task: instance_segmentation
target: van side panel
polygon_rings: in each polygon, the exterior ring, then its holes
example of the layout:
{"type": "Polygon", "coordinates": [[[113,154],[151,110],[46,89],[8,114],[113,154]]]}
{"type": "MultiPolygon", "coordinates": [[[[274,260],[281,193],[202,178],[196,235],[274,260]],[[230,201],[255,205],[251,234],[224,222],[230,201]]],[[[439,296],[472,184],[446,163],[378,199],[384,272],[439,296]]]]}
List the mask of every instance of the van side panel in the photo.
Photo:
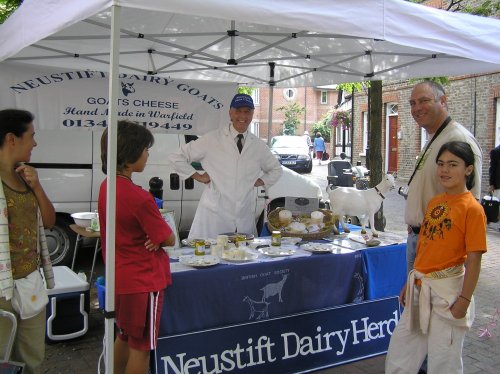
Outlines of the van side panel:
{"type": "Polygon", "coordinates": [[[38,146],[33,149],[30,164],[34,165],[37,169],[41,183],[48,197],[52,202],[58,212],[70,213],[77,211],[86,211],[90,210],[92,175],[92,133],[85,131],[77,132],[58,130],[37,130],[34,135],[38,146]]]}

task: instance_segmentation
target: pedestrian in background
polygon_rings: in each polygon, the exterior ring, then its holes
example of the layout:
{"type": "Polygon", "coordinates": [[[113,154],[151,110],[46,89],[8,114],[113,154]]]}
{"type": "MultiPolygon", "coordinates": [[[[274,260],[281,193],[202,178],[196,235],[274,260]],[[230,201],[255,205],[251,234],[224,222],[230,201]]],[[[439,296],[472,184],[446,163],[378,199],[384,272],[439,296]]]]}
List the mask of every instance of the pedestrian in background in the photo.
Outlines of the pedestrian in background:
{"type": "Polygon", "coordinates": [[[462,351],[465,335],[473,323],[475,315],[473,294],[480,274],[482,254],[486,252],[486,218],[482,207],[470,192],[475,182],[474,169],[475,155],[469,143],[454,141],[444,144],[440,149],[435,159],[437,166],[437,178],[445,192],[436,196],[429,202],[420,231],[414,269],[409,273],[407,281],[400,294],[400,300],[405,309],[395,329],[392,334],[386,358],[386,374],[399,373],[417,373],[427,354],[428,360],[427,365],[429,373],[463,373],[462,351]]]}
{"type": "MultiPolygon", "coordinates": [[[[14,281],[23,279],[33,273],[41,278],[39,267],[43,268],[47,288],[54,288],[54,277],[44,230],[53,226],[56,220],[55,210],[45,193],[40,183],[36,169],[23,163],[30,161],[31,152],[37,144],[34,138],[35,133],[33,123],[34,117],[30,112],[16,109],[0,110],[0,225],[5,228],[0,235],[0,309],[14,313],[17,319],[17,331],[10,360],[25,363],[24,374],[38,373],[45,356],[45,335],[46,313],[45,306],[33,317],[23,319],[12,307],[14,281]]],[[[12,328],[10,321],[5,318],[0,318],[0,355],[5,352],[12,328]]]]}
{"type": "Polygon", "coordinates": [[[321,162],[323,157],[323,153],[326,151],[325,142],[320,132],[316,132],[314,140],[314,147],[318,161],[318,165],[321,165],[321,162]]]}
{"type": "MultiPolygon", "coordinates": [[[[101,184],[99,193],[98,206],[103,257],[106,263],[106,238],[107,182],[108,178],[116,178],[115,263],[115,307],[117,331],[114,347],[114,363],[115,373],[148,373],[150,353],[156,347],[165,289],[172,282],[168,254],[160,247],[175,245],[175,235],[164,220],[151,193],[134,184],[131,177],[134,172],[143,172],[149,156],[148,150],[154,143],[154,137],[148,129],[136,123],[128,121],[119,121],[117,136],[117,171],[115,176],[108,176],[101,184]]],[[[101,138],[101,156],[103,172],[107,174],[108,132],[106,128],[101,138]]]]}
{"type": "Polygon", "coordinates": [[[305,140],[309,150],[309,154],[312,158],[312,155],[314,151],[314,146],[308,131],[306,131],[308,130],[304,131],[303,137],[305,140]]]}

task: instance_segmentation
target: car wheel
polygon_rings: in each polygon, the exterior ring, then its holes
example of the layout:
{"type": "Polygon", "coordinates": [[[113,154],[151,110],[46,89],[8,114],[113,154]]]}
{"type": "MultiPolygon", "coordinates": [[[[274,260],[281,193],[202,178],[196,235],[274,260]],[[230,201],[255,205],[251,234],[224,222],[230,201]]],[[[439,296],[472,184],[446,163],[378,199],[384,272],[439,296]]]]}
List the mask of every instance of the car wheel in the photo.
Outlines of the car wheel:
{"type": "Polygon", "coordinates": [[[305,170],[306,173],[311,173],[313,165],[312,164],[312,160],[309,165],[305,170]]]}
{"type": "Polygon", "coordinates": [[[76,234],[68,226],[74,222],[69,218],[62,215],[57,215],[56,219],[56,223],[53,228],[45,230],[50,257],[53,265],[66,266],[71,266],[76,238],[76,234]]]}

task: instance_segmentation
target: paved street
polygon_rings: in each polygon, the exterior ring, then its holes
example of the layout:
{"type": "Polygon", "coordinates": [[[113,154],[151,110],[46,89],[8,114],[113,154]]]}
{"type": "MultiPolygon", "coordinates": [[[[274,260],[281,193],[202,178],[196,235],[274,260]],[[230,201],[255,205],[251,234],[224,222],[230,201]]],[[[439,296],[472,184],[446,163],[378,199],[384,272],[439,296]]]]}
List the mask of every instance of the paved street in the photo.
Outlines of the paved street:
{"type": "MultiPolygon", "coordinates": [[[[483,256],[481,276],[475,294],[477,318],[465,341],[464,352],[464,372],[468,374],[477,373],[500,373],[500,367],[500,234],[498,230],[499,224],[490,224],[488,231],[488,253],[483,256]]],[[[65,373],[91,374],[97,372],[97,365],[99,356],[102,350],[102,341],[104,333],[104,320],[97,307],[97,303],[94,286],[91,292],[91,309],[89,325],[89,331],[84,337],[71,341],[58,343],[47,347],[47,358],[43,367],[43,372],[52,374],[65,373]]],[[[404,199],[396,193],[397,189],[387,194],[384,204],[384,212],[387,222],[386,231],[397,232],[401,234],[406,232],[404,224],[404,199]]],[[[317,373],[323,374],[335,373],[340,374],[383,373],[385,355],[376,357],[332,368],[317,373]]],[[[320,184],[326,197],[326,184],[327,167],[325,163],[321,166],[315,165],[310,176],[320,184]]],[[[88,250],[88,257],[77,262],[76,269],[90,270],[92,250],[88,250]]],[[[100,256],[96,265],[98,274],[103,274],[104,270],[100,256]]],[[[403,185],[398,180],[397,186],[403,185]]]]}

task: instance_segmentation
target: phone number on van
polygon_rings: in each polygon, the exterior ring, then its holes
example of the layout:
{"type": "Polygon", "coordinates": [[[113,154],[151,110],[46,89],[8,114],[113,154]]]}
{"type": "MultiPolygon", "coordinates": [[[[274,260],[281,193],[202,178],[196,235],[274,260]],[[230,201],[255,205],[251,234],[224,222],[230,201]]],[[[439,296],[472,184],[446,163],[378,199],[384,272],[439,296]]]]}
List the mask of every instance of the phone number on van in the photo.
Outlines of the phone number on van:
{"type": "MultiPolygon", "coordinates": [[[[191,124],[172,123],[168,122],[164,123],[160,123],[152,121],[143,121],[138,123],[148,128],[154,129],[177,130],[189,130],[193,128],[191,124]]],[[[86,128],[103,127],[103,128],[107,127],[107,120],[97,122],[91,119],[87,119],[83,120],[79,119],[74,120],[72,119],[66,119],[62,121],[64,127],[81,127],[86,128]]]]}

